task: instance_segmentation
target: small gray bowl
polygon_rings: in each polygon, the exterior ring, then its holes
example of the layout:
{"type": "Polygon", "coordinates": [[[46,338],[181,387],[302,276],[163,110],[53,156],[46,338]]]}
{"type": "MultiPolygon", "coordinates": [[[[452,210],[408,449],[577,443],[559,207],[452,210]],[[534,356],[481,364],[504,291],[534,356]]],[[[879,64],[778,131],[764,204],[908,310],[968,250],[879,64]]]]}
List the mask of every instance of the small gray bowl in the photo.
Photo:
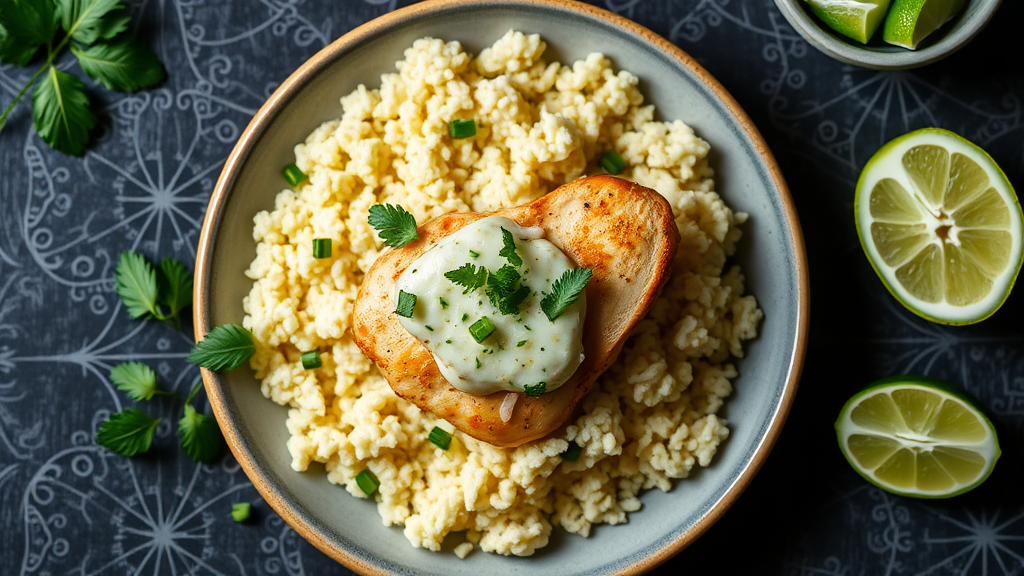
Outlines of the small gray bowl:
{"type": "Polygon", "coordinates": [[[264,398],[248,366],[224,373],[202,372],[211,404],[233,454],[262,496],[296,531],[325,553],[359,573],[470,576],[485,574],[556,574],[563,576],[640,573],[651,569],[694,541],[723,514],[755,477],[779,434],[794,398],[806,347],[809,302],[807,262],[799,222],[783,178],[761,135],[727,91],[689,56],[664,39],[631,21],[580,2],[564,0],[434,0],[397,10],[349,32],[299,67],[275,92],[254,117],[227,160],[210,200],[197,250],[194,315],[196,335],[202,338],[213,326],[243,321],[242,301],[253,284],[244,273],[256,254],[252,234],[254,214],[273,207],[276,194],[287,186],[279,171],[294,159],[293,147],[323,122],[341,116],[340,97],[360,85],[379,86],[381,73],[390,72],[416,38],[428,36],[460,41],[474,55],[512,28],[541,35],[549,46],[545,58],[569,63],[600,50],[617,66],[637,74],[647,101],[656,105],[661,119],[682,119],[710,144],[717,190],[733,209],[750,214],[736,258],[765,314],[758,337],[736,363],[740,375],[723,411],[732,432],[709,467],[697,470],[670,492],[648,490],[640,496],[644,509],[630,514],[627,526],[597,526],[587,539],[555,529],[550,545],[529,558],[505,557],[477,551],[461,561],[452,554],[450,539],[443,554],[411,547],[399,527],[384,527],[373,501],[351,497],[343,488],[329,483],[322,465],[301,473],[291,470],[288,450],[287,409],[264,398]]]}
{"type": "Polygon", "coordinates": [[[868,44],[862,45],[835,32],[813,14],[805,0],[774,0],[784,16],[800,35],[818,50],[831,57],[843,62],[869,68],[885,70],[897,70],[914,68],[935,62],[952,54],[964,46],[985,27],[994,14],[1001,0],[969,0],[963,12],[934,33],[935,37],[926,38],[916,51],[884,43],[879,29],[868,44]]]}

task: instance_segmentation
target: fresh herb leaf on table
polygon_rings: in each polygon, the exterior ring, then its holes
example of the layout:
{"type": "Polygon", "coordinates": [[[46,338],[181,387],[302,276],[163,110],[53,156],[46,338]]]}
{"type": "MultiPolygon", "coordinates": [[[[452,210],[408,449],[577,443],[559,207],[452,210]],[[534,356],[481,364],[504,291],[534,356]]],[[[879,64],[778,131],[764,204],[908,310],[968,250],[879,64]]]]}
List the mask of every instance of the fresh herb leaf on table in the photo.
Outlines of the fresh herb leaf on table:
{"type": "Polygon", "coordinates": [[[96,434],[97,443],[118,454],[129,457],[148,451],[151,445],[154,432],[157,425],[161,419],[155,419],[138,409],[128,408],[119,413],[113,414],[98,427],[96,434]]]}
{"type": "Polygon", "coordinates": [[[192,304],[193,279],[187,268],[179,262],[171,258],[163,258],[158,271],[140,254],[128,250],[121,254],[115,273],[116,289],[132,318],[152,317],[162,321],[173,320],[180,326],[180,311],[192,304]]]}
{"type": "Polygon", "coordinates": [[[41,138],[54,149],[70,155],[82,155],[89,141],[89,133],[97,121],[91,110],[85,84],[73,75],[57,69],[55,63],[65,48],[70,48],[85,73],[108,89],[132,92],[160,83],[166,77],[163,68],[154,52],[122,36],[131,21],[122,0],[5,0],[0,5],[0,61],[20,66],[28,65],[41,47],[46,47],[46,61],[24,85],[0,115],[0,130],[2,130],[11,111],[35,84],[32,99],[34,127],[41,138]],[[58,43],[58,33],[62,29],[65,33],[58,43]]]}
{"type": "Polygon", "coordinates": [[[541,308],[552,323],[570,306],[577,301],[579,294],[584,290],[592,275],[592,270],[587,268],[568,269],[557,279],[553,282],[551,293],[545,295],[541,302],[541,308]]]}
{"type": "Polygon", "coordinates": [[[115,365],[110,371],[110,380],[117,388],[134,400],[139,401],[149,400],[155,395],[172,395],[171,392],[159,389],[155,372],[148,366],[139,362],[129,362],[115,365]]]}
{"type": "Polygon", "coordinates": [[[246,362],[255,352],[255,342],[251,333],[239,324],[228,324],[215,327],[196,345],[188,356],[187,361],[213,371],[232,370],[246,362]]]}
{"type": "Polygon", "coordinates": [[[418,238],[415,217],[400,206],[387,204],[375,204],[369,208],[368,223],[377,230],[381,238],[388,247],[399,248],[418,238]]]}
{"type": "Polygon", "coordinates": [[[202,381],[194,386],[185,403],[183,416],[178,423],[178,432],[180,444],[184,450],[194,461],[209,464],[215,461],[221,453],[224,444],[222,432],[213,416],[198,413],[191,403],[195,395],[202,386],[202,381]]]}

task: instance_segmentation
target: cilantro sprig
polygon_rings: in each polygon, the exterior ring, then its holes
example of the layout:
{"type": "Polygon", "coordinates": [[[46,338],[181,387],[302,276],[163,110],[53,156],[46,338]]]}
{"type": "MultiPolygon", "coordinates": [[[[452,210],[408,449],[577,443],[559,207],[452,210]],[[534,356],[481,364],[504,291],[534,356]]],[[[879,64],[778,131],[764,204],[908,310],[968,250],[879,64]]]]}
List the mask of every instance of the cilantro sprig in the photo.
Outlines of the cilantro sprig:
{"type": "Polygon", "coordinates": [[[592,275],[592,270],[587,268],[568,269],[557,279],[553,282],[551,293],[545,295],[541,301],[541,307],[548,319],[553,322],[570,306],[577,301],[580,294],[585,288],[592,275]]]}
{"type": "Polygon", "coordinates": [[[488,273],[487,286],[485,292],[493,306],[503,314],[514,315],[518,314],[520,306],[529,295],[531,291],[527,285],[520,283],[521,276],[516,269],[506,264],[495,273],[488,273]]]}
{"type": "Polygon", "coordinates": [[[484,286],[487,282],[488,272],[485,267],[477,267],[469,262],[458,269],[446,272],[443,276],[457,285],[464,287],[463,294],[467,294],[472,291],[484,286]]]}
{"type": "Polygon", "coordinates": [[[508,230],[501,226],[501,228],[503,243],[503,247],[499,252],[499,256],[505,257],[512,265],[517,267],[522,265],[523,261],[517,252],[514,237],[508,230]]]}
{"type": "Polygon", "coordinates": [[[222,433],[214,417],[210,415],[200,414],[191,404],[198,390],[202,388],[201,381],[194,386],[185,402],[183,415],[178,424],[178,433],[180,446],[194,461],[209,464],[215,461],[220,455],[224,446],[224,441],[222,433]]]}
{"type": "Polygon", "coordinates": [[[418,238],[415,217],[400,206],[387,204],[375,204],[369,208],[368,223],[377,230],[381,238],[387,246],[395,248],[401,247],[418,238]]]}
{"type": "Polygon", "coordinates": [[[115,273],[116,290],[125,305],[129,315],[133,318],[151,317],[163,321],[172,320],[179,326],[181,319],[180,312],[192,304],[193,279],[187,268],[181,263],[169,257],[163,259],[157,270],[140,254],[133,251],[126,251],[121,254],[115,273]]]}
{"type": "Polygon", "coordinates": [[[153,51],[124,36],[131,20],[123,0],[19,0],[0,2],[0,62],[23,66],[28,65],[43,46],[47,57],[44,63],[29,79],[0,115],[0,130],[2,130],[10,113],[33,86],[32,102],[34,125],[37,132],[48,145],[63,153],[78,156],[82,155],[89,142],[89,134],[96,122],[83,82],[73,75],[57,69],[55,63],[66,47],[73,53],[84,73],[108,89],[132,92],[158,84],[165,79],[165,71],[153,51]]]}

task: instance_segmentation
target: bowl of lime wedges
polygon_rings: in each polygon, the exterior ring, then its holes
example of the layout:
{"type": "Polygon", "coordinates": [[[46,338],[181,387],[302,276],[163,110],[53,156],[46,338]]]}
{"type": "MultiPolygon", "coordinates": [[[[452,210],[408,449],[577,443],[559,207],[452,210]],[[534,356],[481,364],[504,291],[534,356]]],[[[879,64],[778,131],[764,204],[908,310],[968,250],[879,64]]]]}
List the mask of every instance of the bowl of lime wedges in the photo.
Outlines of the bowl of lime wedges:
{"type": "Polygon", "coordinates": [[[959,50],[981,31],[991,19],[999,6],[999,0],[774,0],[782,14],[803,38],[823,53],[842,62],[875,69],[896,70],[919,67],[939,60],[959,50]]]}

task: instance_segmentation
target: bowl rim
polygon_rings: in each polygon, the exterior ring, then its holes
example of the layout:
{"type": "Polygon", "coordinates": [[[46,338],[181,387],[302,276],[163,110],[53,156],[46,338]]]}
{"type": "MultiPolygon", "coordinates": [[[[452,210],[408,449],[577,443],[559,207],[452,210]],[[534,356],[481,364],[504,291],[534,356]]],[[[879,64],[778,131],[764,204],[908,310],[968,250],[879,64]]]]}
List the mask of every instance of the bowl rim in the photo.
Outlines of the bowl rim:
{"type": "Polygon", "coordinates": [[[989,0],[980,3],[980,7],[968,14],[966,4],[960,17],[966,19],[963,25],[949,32],[937,42],[920,50],[908,50],[893,45],[891,50],[880,50],[858,45],[840,38],[829,30],[805,9],[808,0],[773,0],[781,13],[803,39],[819,51],[841,62],[878,70],[905,70],[919,67],[936,62],[953,54],[970,42],[990,22],[1002,0],[989,0]]]}
{"type": "MultiPolygon", "coordinates": [[[[200,340],[212,329],[210,302],[214,242],[238,172],[276,115],[315,75],[333,63],[334,57],[409,19],[444,10],[504,6],[523,6],[571,12],[592,19],[603,20],[654,46],[692,72],[722,103],[737,122],[766,167],[779,196],[785,227],[788,231],[797,280],[797,306],[793,349],[788,360],[787,381],[760,443],[749,463],[723,495],[695,524],[653,553],[616,572],[621,575],[646,572],[663,563],[695,540],[717,521],[747,487],[763,464],[779,436],[794,399],[805,357],[809,322],[809,278],[805,246],[794,203],[775,159],[759,131],[729,92],[688,54],[664,38],[643,26],[609,11],[572,0],[427,0],[382,15],[351,30],[332,42],[301,65],[278,87],[252,118],[226,160],[210,198],[204,218],[196,254],[193,317],[195,339],[200,340]]],[[[231,452],[260,494],[281,518],[311,544],[333,559],[361,574],[386,575],[390,573],[365,561],[357,555],[332,545],[319,526],[309,521],[295,505],[285,500],[272,484],[270,475],[258,468],[257,458],[247,445],[237,424],[233,422],[220,376],[206,369],[201,370],[208,398],[231,452]]]]}

